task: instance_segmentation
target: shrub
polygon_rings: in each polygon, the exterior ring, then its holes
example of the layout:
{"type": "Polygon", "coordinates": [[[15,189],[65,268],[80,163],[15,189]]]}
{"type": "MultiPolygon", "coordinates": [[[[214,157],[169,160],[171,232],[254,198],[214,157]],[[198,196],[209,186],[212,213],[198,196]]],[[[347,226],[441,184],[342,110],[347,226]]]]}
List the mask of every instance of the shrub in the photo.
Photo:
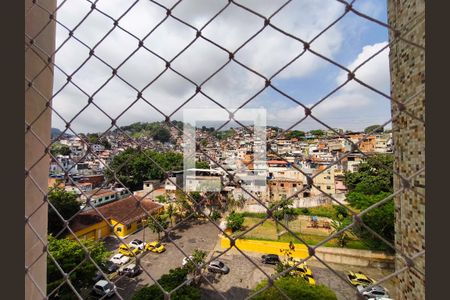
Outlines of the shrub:
{"type": "MultiPolygon", "coordinates": [[[[188,270],[183,268],[178,268],[174,269],[170,269],[169,274],[165,274],[157,281],[166,291],[170,291],[174,289],[183,283],[187,278],[188,270]]],[[[132,300],[161,300],[165,299],[163,293],[159,287],[155,284],[142,288],[133,295],[132,300]]],[[[172,294],[171,295],[171,299],[178,300],[193,300],[200,299],[201,295],[201,290],[197,287],[185,285],[179,289],[172,294]]]]}
{"type": "Polygon", "coordinates": [[[242,212],[241,214],[245,217],[258,218],[263,219],[267,217],[267,213],[250,212],[242,212]]]}
{"type": "Polygon", "coordinates": [[[227,227],[235,231],[239,230],[244,222],[244,217],[243,215],[238,213],[232,212],[227,218],[227,227]]]}
{"type": "MultiPolygon", "coordinates": [[[[303,278],[299,277],[292,277],[289,276],[285,277],[281,277],[273,283],[280,289],[291,299],[325,300],[336,300],[337,298],[335,294],[332,290],[327,287],[323,285],[311,285],[306,282],[303,278]]],[[[284,297],[277,288],[272,286],[252,299],[262,300],[284,299],[284,297]]],[[[267,286],[267,278],[257,285],[254,291],[257,291],[267,286]]]]}
{"type": "Polygon", "coordinates": [[[216,221],[221,218],[221,214],[216,210],[215,209],[212,213],[211,218],[212,220],[216,221]]]}

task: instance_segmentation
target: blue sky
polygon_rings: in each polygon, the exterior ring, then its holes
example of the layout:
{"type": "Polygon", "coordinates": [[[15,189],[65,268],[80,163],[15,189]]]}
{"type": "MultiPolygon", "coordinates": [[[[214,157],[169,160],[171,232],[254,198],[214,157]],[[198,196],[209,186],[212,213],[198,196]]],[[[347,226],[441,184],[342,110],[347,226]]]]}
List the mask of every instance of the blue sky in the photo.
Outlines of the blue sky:
{"type": "MultiPolygon", "coordinates": [[[[105,112],[112,117],[120,116],[118,122],[120,126],[139,121],[160,121],[165,118],[153,109],[148,103],[157,107],[168,116],[196,91],[194,86],[169,70],[143,93],[145,101],[140,100],[125,113],[121,114],[136,98],[136,89],[141,90],[164,69],[164,62],[145,50],[141,49],[119,69],[117,73],[129,83],[126,84],[116,77],[94,96],[94,102],[105,112]]],[[[350,12],[340,21],[311,44],[312,49],[346,67],[353,68],[387,44],[388,36],[387,29],[350,12]]],[[[355,130],[361,130],[370,125],[382,123],[390,118],[390,105],[389,100],[351,81],[346,87],[313,109],[313,114],[332,127],[355,130]]],[[[279,89],[310,107],[345,80],[347,75],[339,68],[311,54],[307,53],[275,77],[272,83],[279,89]]],[[[345,7],[334,0],[294,0],[270,20],[275,26],[308,41],[344,12],[345,7]]],[[[301,52],[302,44],[270,28],[266,29],[241,49],[236,56],[239,61],[266,76],[270,76],[301,52]]],[[[236,108],[264,86],[264,81],[233,62],[202,86],[202,91],[230,109],[236,108]]],[[[110,76],[110,68],[97,59],[91,58],[72,78],[82,91],[69,83],[54,99],[53,108],[67,121],[86,105],[88,96],[93,94],[110,76]]],[[[202,30],[202,34],[228,50],[233,51],[261,27],[263,20],[234,5],[230,5],[222,14],[202,30]]],[[[201,82],[228,60],[228,54],[203,40],[199,39],[173,62],[173,67],[197,83],[201,82]]],[[[172,19],[168,20],[145,40],[145,46],[169,60],[195,38],[195,31],[172,19]]],[[[267,109],[268,124],[286,128],[303,117],[303,108],[271,89],[267,89],[244,108],[258,107],[267,109]]],[[[159,6],[140,1],[119,23],[135,35],[142,39],[166,14],[159,6]]],[[[137,40],[116,28],[96,50],[96,55],[115,68],[136,49],[137,40]]],[[[200,29],[227,1],[204,2],[197,0],[185,0],[173,10],[173,14],[200,29]]],[[[389,95],[388,48],[356,72],[356,77],[389,95]]],[[[75,32],[75,36],[92,46],[111,28],[111,20],[95,10],[75,32]]],[[[56,63],[69,75],[88,57],[89,50],[71,38],[56,55],[56,63]]],[[[106,130],[111,121],[98,109],[91,105],[74,120],[72,127],[78,132],[98,132],[106,130]]],[[[79,22],[89,9],[84,1],[72,1],[60,7],[58,18],[71,29],[79,22]]],[[[377,0],[355,2],[356,9],[386,23],[386,2],[377,0]]],[[[97,9],[113,17],[119,17],[130,5],[127,0],[98,1],[97,9]]],[[[268,17],[284,2],[248,0],[239,2],[268,17]]],[[[197,95],[185,108],[208,108],[218,107],[202,95],[197,95]]],[[[55,70],[55,91],[63,86],[66,77],[61,71],[55,70]]],[[[295,128],[306,130],[323,127],[312,120],[307,120],[295,128]]],[[[57,27],[57,44],[61,44],[67,36],[67,31],[61,27],[57,27]]],[[[63,121],[54,113],[53,127],[63,128],[63,121]]],[[[172,117],[181,120],[182,109],[172,117]]]]}

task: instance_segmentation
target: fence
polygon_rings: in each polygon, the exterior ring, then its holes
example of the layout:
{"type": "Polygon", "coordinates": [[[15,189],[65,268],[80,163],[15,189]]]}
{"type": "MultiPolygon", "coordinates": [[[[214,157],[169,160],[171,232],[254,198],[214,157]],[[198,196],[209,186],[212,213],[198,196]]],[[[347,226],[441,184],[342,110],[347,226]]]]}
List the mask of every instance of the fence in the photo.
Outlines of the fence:
{"type": "MultiPolygon", "coordinates": [[[[26,69],[25,83],[26,103],[25,138],[26,142],[25,173],[26,203],[25,220],[26,256],[25,265],[26,299],[54,297],[63,286],[70,290],[74,298],[84,298],[73,281],[73,274],[83,263],[90,262],[107,278],[88,250],[75,235],[69,224],[81,211],[65,218],[48,199],[49,193],[56,188],[47,188],[48,165],[49,157],[58,162],[50,150],[58,138],[50,140],[51,114],[66,126],[58,137],[68,132],[79,138],[87,148],[87,153],[75,161],[75,166],[88,156],[93,157],[103,165],[104,171],[111,172],[114,182],[133,194],[118,175],[127,162],[123,162],[112,169],[92,147],[111,131],[118,132],[172,183],[188,200],[193,210],[204,203],[199,203],[168,175],[169,171],[144,151],[145,145],[136,137],[131,136],[118,125],[118,120],[135,105],[157,113],[167,128],[181,135],[182,131],[173,121],[175,115],[201,96],[204,103],[217,105],[229,115],[229,120],[208,134],[212,135],[232,120],[248,132],[253,130],[236,118],[237,113],[263,93],[269,91],[276,97],[286,99],[299,106],[301,114],[289,127],[267,141],[273,141],[306,120],[313,120],[340,138],[346,140],[352,151],[344,153],[315,175],[306,174],[301,168],[293,167],[305,176],[309,186],[317,189],[334,203],[344,207],[353,218],[351,223],[314,246],[310,245],[273,216],[273,212],[282,204],[269,208],[250,192],[243,190],[264,208],[269,217],[295,236],[298,242],[304,244],[308,254],[302,261],[315,258],[336,275],[351,286],[343,275],[333,270],[317,253],[321,246],[345,231],[355,227],[364,228],[395,251],[397,259],[395,272],[376,281],[381,284],[393,277],[400,277],[400,298],[410,299],[411,293],[424,296],[424,256],[425,252],[423,220],[424,200],[424,133],[424,90],[423,86],[424,70],[424,1],[389,2],[389,24],[362,12],[357,6],[358,1],[349,2],[338,0],[328,2],[341,7],[334,19],[312,35],[306,38],[277,25],[276,17],[289,10],[292,0],[272,6],[270,13],[248,3],[237,1],[226,1],[202,21],[189,19],[189,14],[208,7],[203,3],[189,9],[183,19],[177,13],[186,1],[177,1],[170,5],[154,1],[121,2],[116,12],[100,1],[80,1],[78,11],[82,17],[61,21],[60,16],[67,6],[70,12],[72,1],[25,1],[26,28],[25,39],[26,69]],[[337,100],[332,98],[338,91],[356,83],[391,103],[392,117],[380,126],[392,123],[396,161],[394,170],[395,192],[361,212],[356,212],[313,183],[313,179],[356,152],[363,157],[369,156],[358,147],[376,128],[353,141],[315,114],[320,104],[337,100]],[[354,66],[346,67],[331,56],[317,50],[322,42],[321,37],[350,15],[389,32],[389,42],[354,66]],[[307,55],[319,62],[332,65],[343,73],[344,80],[313,105],[307,105],[305,101],[289,94],[288,88],[276,84],[283,71],[302,61],[307,55]],[[47,247],[47,211],[57,214],[63,225],[61,232],[67,230],[86,252],[85,259],[69,270],[62,268],[47,247]],[[242,98],[236,109],[229,109],[226,93],[210,94],[205,86],[220,74],[232,82],[227,70],[231,65],[241,68],[253,76],[252,83],[263,82],[262,87],[242,98]],[[240,55],[250,50],[250,56],[262,53],[275,59],[277,53],[267,53],[265,35],[269,30],[277,32],[288,42],[295,43],[292,58],[288,58],[275,70],[261,70],[240,55]],[[390,47],[392,87],[391,96],[360,78],[358,71],[390,47]],[[396,204],[396,241],[394,246],[362,221],[363,216],[394,199],[396,204]],[[207,33],[210,27],[228,28],[230,24],[226,16],[242,14],[259,22],[259,27],[242,26],[241,30],[248,34],[243,41],[231,43],[223,33],[212,39],[207,33]],[[172,36],[157,32],[162,26],[179,26],[195,34],[192,39],[163,50],[172,54],[170,59],[149,47],[147,41],[154,38],[153,45],[172,36]],[[149,19],[160,20],[138,32],[132,32],[123,25],[136,6],[150,4],[160,9],[159,19],[153,16],[149,19]],[[145,55],[156,61],[162,72],[149,71],[154,78],[150,79],[140,74],[136,77],[124,78],[121,72],[126,63],[139,55],[145,55]],[[149,91],[159,84],[176,90],[183,84],[190,86],[191,94],[178,93],[185,97],[167,112],[164,102],[154,100],[149,91]],[[119,94],[108,84],[113,81],[120,82],[122,89],[128,91],[130,103],[116,111],[108,111],[109,105],[101,106],[96,101],[105,90],[109,90],[109,98],[119,94]],[[89,141],[73,128],[76,121],[94,122],[98,117],[111,125],[93,141],[89,141]],[[223,62],[207,70],[201,60],[206,56],[197,47],[196,42],[203,43],[223,54],[223,62]],[[106,71],[101,82],[92,81],[87,85],[79,85],[81,69],[86,68],[85,77],[98,71],[86,67],[93,61],[106,71]],[[74,94],[85,102],[78,108],[68,102],[69,113],[57,107],[58,96],[65,92],[74,94]],[[46,272],[47,258],[61,273],[61,282],[47,291],[46,285],[46,272]],[[83,26],[97,26],[89,22],[96,14],[109,26],[91,27],[90,34],[96,35],[96,43],[87,36],[78,34],[83,26]],[[109,52],[127,48],[130,52],[112,62],[105,59],[103,44],[109,52]],[[185,62],[183,72],[177,63],[187,51],[198,52],[201,59],[185,62]],[[87,57],[78,57],[66,49],[72,42],[85,50],[87,57]],[[63,57],[72,59],[71,72],[65,71],[58,60],[63,57]],[[114,44],[114,34],[126,35],[130,42],[119,45],[114,44]],[[55,28],[66,36],[55,45],[55,28]],[[416,223],[417,233],[411,234],[407,229],[410,223],[416,223]],[[94,118],[82,117],[90,110],[97,110],[94,118]],[[263,40],[255,49],[249,46],[257,39],[263,40]],[[206,74],[201,80],[194,70],[199,70],[206,74]],[[412,207],[421,207],[417,213],[412,207]]],[[[295,267],[270,276],[250,257],[243,252],[236,240],[260,225],[263,221],[234,238],[215,225],[229,241],[231,247],[203,263],[201,268],[234,248],[269,278],[267,287],[249,294],[249,299],[272,287],[289,300],[289,296],[272,283],[295,267]]],[[[97,216],[107,223],[118,239],[115,227],[90,201],[92,195],[87,195],[66,168],[60,165],[66,181],[78,187],[97,216]]],[[[197,142],[195,149],[228,174],[235,185],[239,184],[221,163],[204,150],[205,146],[197,142]]],[[[168,298],[182,286],[169,291],[164,289],[146,267],[142,266],[144,272],[168,298]]],[[[134,196],[136,208],[158,223],[141,203],[142,198],[134,196]]],[[[157,225],[167,233],[180,224],[193,217],[194,212],[167,229],[157,225]]],[[[306,24],[319,20],[323,11],[319,9],[319,15],[305,16],[306,24]]],[[[117,279],[112,283],[116,297],[123,299],[117,279]]],[[[189,255],[173,239],[171,244],[185,256],[189,255]]],[[[203,274],[204,283],[217,291],[218,296],[224,297],[203,274]]],[[[267,150],[278,159],[285,160],[276,151],[267,150]]],[[[143,21],[150,16],[140,15],[143,21]]],[[[301,193],[302,189],[287,200],[301,193]]],[[[99,192],[102,186],[93,190],[99,192]]],[[[211,216],[204,216],[212,222],[211,216]]]]}

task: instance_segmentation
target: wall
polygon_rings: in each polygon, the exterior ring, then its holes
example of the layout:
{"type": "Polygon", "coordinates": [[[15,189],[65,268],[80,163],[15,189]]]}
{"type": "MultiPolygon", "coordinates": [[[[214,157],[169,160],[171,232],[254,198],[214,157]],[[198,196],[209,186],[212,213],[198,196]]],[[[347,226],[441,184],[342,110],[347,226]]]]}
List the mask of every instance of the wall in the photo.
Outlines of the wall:
{"type": "Polygon", "coordinates": [[[115,227],[114,228],[114,230],[118,236],[122,238],[127,236],[133,233],[139,229],[138,224],[141,221],[135,221],[130,224],[130,228],[127,228],[127,226],[113,219],[110,220],[110,221],[113,226],[114,226],[117,224],[119,224],[115,227]],[[120,227],[123,229],[121,231],[117,231],[117,228],[120,227]]]}
{"type": "MultiPolygon", "coordinates": [[[[46,292],[46,269],[47,257],[42,244],[47,242],[47,221],[48,207],[42,191],[47,191],[48,180],[49,160],[48,156],[40,157],[44,154],[45,146],[50,143],[51,111],[46,105],[47,100],[51,98],[53,85],[53,66],[47,64],[48,57],[54,52],[55,42],[55,23],[51,22],[46,26],[49,21],[48,15],[44,10],[34,7],[32,1],[25,1],[25,47],[29,49],[25,51],[25,78],[29,80],[35,78],[32,83],[33,87],[28,88],[25,84],[25,100],[15,99],[19,101],[25,101],[25,122],[30,125],[39,115],[39,119],[25,133],[25,169],[27,170],[38,161],[25,177],[25,222],[24,227],[25,243],[24,248],[25,268],[32,266],[25,274],[24,280],[25,288],[25,299],[42,299],[46,292]],[[34,37],[42,30],[38,37],[33,39],[32,46],[28,37],[34,37]],[[41,72],[40,76],[36,77],[41,72]]],[[[56,0],[48,0],[38,3],[46,10],[53,11],[56,6],[56,0]]]]}
{"type": "MultiPolygon", "coordinates": [[[[390,48],[391,98],[402,104],[405,109],[425,121],[425,50],[399,40],[390,48]]],[[[409,189],[395,198],[396,209],[395,240],[395,247],[409,256],[414,255],[425,249],[425,196],[425,174],[422,173],[414,179],[415,192],[409,189]]],[[[393,131],[394,153],[395,158],[394,169],[405,177],[409,177],[425,166],[425,124],[401,112],[402,107],[393,101],[391,107],[393,121],[392,125],[393,131]]],[[[388,17],[390,26],[401,30],[399,35],[425,48],[425,0],[398,1],[400,0],[388,0],[388,17]]],[[[398,299],[425,299],[425,276],[412,269],[399,275],[399,282],[396,295],[398,299]]],[[[425,267],[425,260],[423,256],[415,261],[416,268],[424,273],[425,267]]],[[[394,176],[394,191],[402,188],[402,182],[398,176],[394,176]]],[[[405,263],[400,259],[396,259],[396,269],[404,267],[405,263]]],[[[390,36],[391,43],[395,38],[391,31],[390,36]]]]}
{"type": "MultiPolygon", "coordinates": [[[[366,250],[349,249],[326,247],[319,247],[316,251],[316,255],[325,262],[362,267],[369,267],[393,269],[394,265],[394,257],[381,252],[377,252],[366,250]]],[[[236,240],[236,246],[241,250],[242,250],[264,254],[280,254],[280,249],[289,249],[289,243],[285,242],[266,241],[254,240],[236,240]]],[[[293,257],[302,259],[308,257],[308,252],[306,246],[302,244],[295,244],[295,249],[292,253],[293,257]]],[[[229,248],[230,244],[228,238],[222,237],[221,240],[221,245],[222,249],[229,248]]]]}
{"type": "MultiPolygon", "coordinates": [[[[100,238],[103,238],[111,234],[111,230],[109,226],[109,225],[106,221],[102,220],[101,222],[94,224],[93,225],[73,233],[82,240],[85,236],[86,237],[90,238],[91,236],[96,240],[100,238]],[[99,228],[101,231],[101,236],[99,237],[98,238],[97,231],[99,228]]],[[[72,234],[68,234],[67,238],[74,239],[73,235],[72,234]]]]}

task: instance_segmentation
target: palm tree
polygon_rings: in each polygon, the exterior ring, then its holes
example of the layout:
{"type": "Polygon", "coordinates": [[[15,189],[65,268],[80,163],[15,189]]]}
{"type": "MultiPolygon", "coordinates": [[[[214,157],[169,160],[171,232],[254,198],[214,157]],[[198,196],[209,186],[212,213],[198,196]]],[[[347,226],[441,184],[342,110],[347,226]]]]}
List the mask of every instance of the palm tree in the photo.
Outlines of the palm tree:
{"type": "Polygon", "coordinates": [[[158,240],[160,240],[160,235],[164,230],[168,228],[167,215],[156,214],[153,218],[149,217],[147,221],[148,225],[149,228],[152,229],[153,232],[158,234],[158,240]]]}
{"type": "Polygon", "coordinates": [[[173,222],[172,218],[175,213],[175,212],[174,208],[172,204],[169,204],[167,208],[167,214],[169,218],[170,224],[170,226],[173,226],[173,222]]]}
{"type": "MultiPolygon", "coordinates": [[[[348,232],[347,230],[337,235],[336,238],[338,241],[338,245],[341,247],[345,247],[350,239],[350,237],[348,232]]],[[[332,233],[334,233],[338,232],[343,229],[348,225],[346,222],[336,220],[332,220],[330,225],[333,229],[332,233]]]]}

